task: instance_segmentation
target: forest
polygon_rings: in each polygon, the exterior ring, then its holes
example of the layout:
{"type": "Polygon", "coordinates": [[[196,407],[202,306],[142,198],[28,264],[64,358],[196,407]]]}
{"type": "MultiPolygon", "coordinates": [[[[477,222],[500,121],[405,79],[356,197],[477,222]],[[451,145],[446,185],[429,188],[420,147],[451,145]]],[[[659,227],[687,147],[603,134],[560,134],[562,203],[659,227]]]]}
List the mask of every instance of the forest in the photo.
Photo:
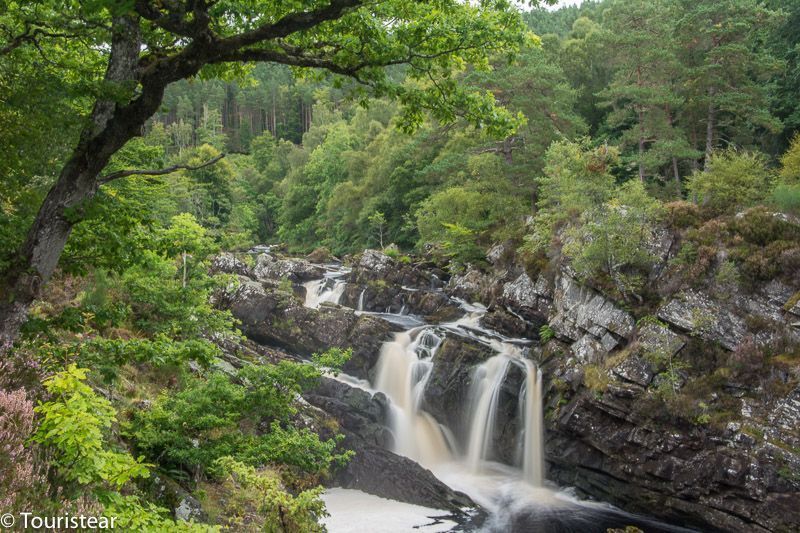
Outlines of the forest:
{"type": "MultiPolygon", "coordinates": [[[[626,356],[646,363],[653,375],[636,392],[637,426],[712,437],[736,426],[752,446],[769,445],[776,472],[764,493],[796,498],[800,490],[800,435],[765,403],[756,420],[739,420],[737,398],[761,398],[800,418],[800,3],[794,0],[596,0],[569,7],[510,1],[300,0],[289,2],[221,0],[0,0],[0,514],[49,516],[113,516],[122,531],[344,531],[326,491],[339,486],[417,505],[421,503],[342,482],[373,451],[322,394],[351,373],[399,405],[376,362],[399,329],[369,329],[369,349],[353,332],[382,314],[425,318],[409,331],[436,323],[437,343],[429,351],[433,384],[448,352],[460,353],[453,366],[485,363],[473,348],[448,349],[452,308],[472,317],[466,302],[481,302],[479,340],[512,361],[503,379],[517,379],[520,398],[492,408],[520,417],[503,436],[528,455],[533,388],[539,387],[541,458],[553,474],[539,476],[535,486],[579,487],[578,493],[678,527],[790,532],[800,518],[764,495],[717,519],[703,497],[668,494],[705,508],[661,511],[625,504],[627,491],[593,493],[553,450],[567,430],[551,427],[564,406],[611,396],[626,356]],[[558,287],[567,278],[620,312],[604,327],[564,326],[558,287]],[[349,306],[348,338],[323,343],[326,320],[349,306]],[[636,355],[654,327],[684,339],[686,347],[672,352],[663,337],[647,355],[636,355]],[[675,319],[672,304],[688,293],[712,295],[675,319]],[[562,369],[580,360],[579,386],[562,369]],[[590,341],[604,349],[602,357],[580,355],[590,341]],[[518,337],[531,340],[522,356],[509,348],[518,337]],[[553,285],[545,311],[538,279],[553,285]],[[762,294],[777,310],[762,313],[762,294]]],[[[474,433],[447,411],[448,388],[437,401],[425,374],[423,398],[409,410],[446,428],[448,454],[470,456],[474,433]]],[[[560,531],[527,525],[463,522],[458,531],[560,531]]],[[[480,457],[530,470],[498,441],[480,457]]],[[[630,473],[630,489],[660,505],[661,491],[630,473]]],[[[402,449],[398,430],[386,415],[396,454],[430,468],[426,458],[402,449]]],[[[630,519],[631,531],[649,531],[648,523],[630,519]]],[[[498,511],[464,489],[491,516],[498,511]]],[[[623,531],[627,518],[607,528],[623,531]]]]}

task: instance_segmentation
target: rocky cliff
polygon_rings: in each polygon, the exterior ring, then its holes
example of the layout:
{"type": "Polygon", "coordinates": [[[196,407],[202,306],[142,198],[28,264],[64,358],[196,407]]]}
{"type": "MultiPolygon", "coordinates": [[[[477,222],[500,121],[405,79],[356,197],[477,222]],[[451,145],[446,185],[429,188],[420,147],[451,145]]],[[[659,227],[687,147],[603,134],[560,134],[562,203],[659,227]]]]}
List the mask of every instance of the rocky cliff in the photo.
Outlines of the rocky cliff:
{"type": "MultiPolygon", "coordinates": [[[[345,308],[409,313],[438,320],[459,315],[458,299],[481,302],[488,307],[482,323],[511,337],[525,336],[538,341],[527,353],[545,372],[547,478],[563,486],[573,486],[584,496],[702,530],[793,531],[800,525],[800,332],[799,278],[790,272],[746,282],[721,278],[719,271],[733,252],[721,244],[703,275],[687,275],[686,264],[675,263],[683,234],[673,229],[660,234],[661,260],[648,277],[651,288],[645,301],[627,301],[601,283],[579,278],[566,262],[554,259],[544,268],[527,266],[507,250],[491,250],[485,268],[471,268],[452,276],[430,263],[407,263],[370,250],[353,259],[340,306],[326,305],[319,310],[302,307],[300,282],[313,267],[298,262],[287,271],[274,267],[276,260],[259,260],[296,285],[287,292],[271,270],[267,278],[233,263],[220,269],[241,275],[241,284],[219,300],[241,320],[247,336],[305,354],[331,346],[353,346],[355,354],[346,371],[361,378],[371,379],[380,346],[397,329],[386,321],[345,308]]],[[[491,356],[485,347],[449,334],[437,353],[424,397],[425,409],[456,433],[463,430],[463,408],[475,366],[491,356]]],[[[371,410],[344,406],[335,394],[312,398],[314,405],[334,412],[347,431],[377,448],[386,442],[377,417],[349,414],[371,410]]],[[[516,418],[499,416],[498,459],[511,463],[515,452],[516,418]]],[[[501,399],[508,414],[516,408],[518,387],[510,386],[501,399]]]]}

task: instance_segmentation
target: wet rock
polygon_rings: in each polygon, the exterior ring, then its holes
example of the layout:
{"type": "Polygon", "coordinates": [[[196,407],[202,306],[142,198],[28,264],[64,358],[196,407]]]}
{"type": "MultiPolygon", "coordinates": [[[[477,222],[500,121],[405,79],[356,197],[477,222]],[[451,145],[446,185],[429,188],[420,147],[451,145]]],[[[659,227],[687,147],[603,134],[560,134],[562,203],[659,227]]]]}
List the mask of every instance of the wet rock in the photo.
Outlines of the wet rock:
{"type": "Polygon", "coordinates": [[[248,265],[242,261],[238,259],[231,253],[222,253],[214,258],[211,265],[210,272],[213,274],[230,274],[253,278],[254,274],[248,265]]]}
{"type": "Polygon", "coordinates": [[[317,387],[305,394],[307,400],[333,417],[339,423],[339,430],[345,437],[342,446],[355,452],[353,458],[343,467],[337,470],[332,481],[333,485],[360,490],[381,497],[418,505],[451,511],[461,516],[464,508],[476,507],[470,498],[464,494],[453,490],[438,479],[430,472],[411,460],[393,453],[385,448],[391,440],[390,432],[383,425],[389,412],[386,398],[380,393],[375,395],[329,378],[323,378],[317,387]]]}
{"type": "Polygon", "coordinates": [[[240,320],[243,333],[260,343],[278,346],[298,355],[307,356],[334,347],[353,349],[353,357],[345,364],[345,371],[365,379],[377,360],[381,344],[390,338],[393,327],[385,321],[368,315],[359,316],[350,309],[323,306],[318,310],[304,307],[297,298],[278,289],[256,282],[248,282],[242,284],[228,299],[227,304],[234,317],[240,320]]]}
{"type": "Polygon", "coordinates": [[[515,338],[520,338],[537,339],[539,335],[539,329],[544,323],[544,321],[531,322],[512,312],[510,310],[499,307],[491,307],[483,318],[481,322],[484,326],[492,329],[508,337],[515,338]]]}
{"type": "Polygon", "coordinates": [[[386,448],[390,447],[393,441],[391,433],[387,428],[387,421],[389,410],[388,399],[381,393],[373,394],[358,388],[347,385],[332,378],[323,377],[315,387],[302,395],[312,405],[316,406],[335,418],[341,427],[351,432],[368,444],[386,448]]]}
{"type": "Polygon", "coordinates": [[[489,348],[472,340],[454,335],[448,335],[437,351],[433,359],[434,366],[425,389],[422,407],[441,423],[445,423],[453,432],[463,440],[466,436],[465,406],[469,400],[469,389],[472,382],[474,367],[493,356],[494,352],[489,348]]]}
{"type": "Polygon", "coordinates": [[[268,254],[260,254],[256,261],[256,265],[253,270],[254,276],[260,280],[279,280],[286,278],[295,283],[299,283],[322,278],[325,272],[325,268],[300,259],[280,259],[268,254]]]}

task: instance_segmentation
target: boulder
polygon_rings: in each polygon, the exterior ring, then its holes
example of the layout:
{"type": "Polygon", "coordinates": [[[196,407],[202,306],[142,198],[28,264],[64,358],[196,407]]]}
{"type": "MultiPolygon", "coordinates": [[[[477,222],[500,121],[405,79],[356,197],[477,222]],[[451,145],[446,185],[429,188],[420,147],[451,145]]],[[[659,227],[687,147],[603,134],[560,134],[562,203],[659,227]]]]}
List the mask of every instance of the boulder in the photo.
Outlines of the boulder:
{"type": "Polygon", "coordinates": [[[268,254],[260,254],[256,261],[256,265],[253,270],[254,277],[259,280],[279,280],[286,278],[295,283],[301,283],[322,278],[326,271],[322,266],[311,263],[305,260],[297,259],[280,259],[268,254]]]}
{"type": "Polygon", "coordinates": [[[230,274],[252,278],[254,277],[252,270],[247,264],[237,258],[231,253],[223,253],[213,258],[210,270],[210,274],[230,274]]]}
{"type": "Polygon", "coordinates": [[[563,273],[557,278],[553,298],[553,314],[550,320],[550,326],[561,339],[577,341],[588,333],[598,341],[608,334],[603,348],[607,350],[612,340],[623,340],[631,338],[635,330],[635,320],[631,314],[621,309],[612,301],[593,289],[580,284],[568,274],[563,273]]]}
{"type": "Polygon", "coordinates": [[[681,293],[659,309],[657,315],[661,319],[693,335],[702,337],[706,340],[718,343],[726,349],[733,350],[744,340],[747,332],[747,326],[744,320],[729,310],[724,308],[707,294],[700,291],[689,290],[681,293]]]}

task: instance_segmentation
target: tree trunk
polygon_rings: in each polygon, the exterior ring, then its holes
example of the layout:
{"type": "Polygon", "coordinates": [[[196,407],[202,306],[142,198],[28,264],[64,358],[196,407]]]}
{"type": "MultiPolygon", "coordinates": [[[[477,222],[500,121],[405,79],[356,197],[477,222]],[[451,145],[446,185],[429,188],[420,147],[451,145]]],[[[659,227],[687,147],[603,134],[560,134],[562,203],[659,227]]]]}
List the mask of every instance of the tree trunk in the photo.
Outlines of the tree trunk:
{"type": "MultiPolygon", "coordinates": [[[[136,123],[108,125],[118,106],[112,100],[98,100],[93,109],[90,123],[82,132],[77,146],[60,173],[57,182],[48,193],[13,264],[0,281],[2,300],[0,304],[0,353],[4,353],[13,344],[26,317],[29,306],[38,296],[42,287],[52,276],[82,204],[94,196],[98,187],[97,177],[107,164],[111,156],[131,138],[138,134],[147,117],[136,123]]],[[[138,19],[128,16],[114,18],[112,44],[105,80],[117,85],[134,82],[138,62],[140,42],[138,19]]]]}
{"type": "Polygon", "coordinates": [[[677,158],[673,156],[672,159],[672,166],[674,178],[676,184],[678,188],[678,194],[680,198],[681,191],[681,178],[680,178],[678,162],[677,158]]]}
{"type": "Polygon", "coordinates": [[[712,86],[708,88],[708,95],[709,99],[707,117],[706,140],[704,170],[708,169],[710,158],[713,152],[714,146],[714,137],[716,114],[716,109],[714,101],[715,88],[712,86]]]}

